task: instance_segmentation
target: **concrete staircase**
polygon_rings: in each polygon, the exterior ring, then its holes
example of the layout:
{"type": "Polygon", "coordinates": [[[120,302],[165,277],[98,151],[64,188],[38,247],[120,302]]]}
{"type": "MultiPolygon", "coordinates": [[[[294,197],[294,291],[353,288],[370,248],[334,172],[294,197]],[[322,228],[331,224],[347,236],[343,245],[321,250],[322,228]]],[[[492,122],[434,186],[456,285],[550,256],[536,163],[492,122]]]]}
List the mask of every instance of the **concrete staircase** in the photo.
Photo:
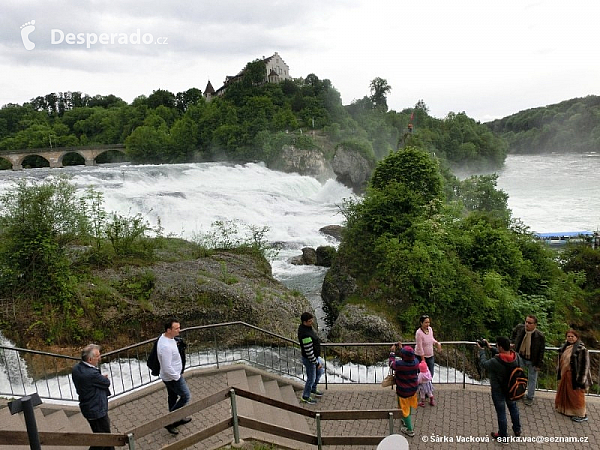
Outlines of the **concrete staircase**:
{"type": "MultiPolygon", "coordinates": [[[[224,366],[220,369],[192,371],[186,378],[189,386],[202,382],[203,377],[208,377],[216,372],[225,373],[226,384],[221,387],[233,386],[293,405],[299,405],[299,392],[302,388],[302,384],[247,366],[246,365],[224,366]]],[[[67,406],[45,403],[34,408],[38,430],[59,432],[64,431],[89,433],[91,428],[75,404],[67,406]]],[[[238,415],[297,431],[312,434],[307,418],[275,407],[263,404],[237,396],[238,415]]],[[[254,440],[272,443],[284,448],[313,450],[314,446],[275,436],[266,433],[240,427],[240,437],[245,440],[254,440]]],[[[0,400],[0,430],[27,430],[22,412],[11,416],[6,400],[0,400]]],[[[164,408],[164,400],[161,385],[150,386],[136,393],[137,397],[144,396],[144,391],[160,390],[160,407],[164,408]]],[[[0,450],[28,450],[29,446],[12,446],[0,444],[0,450]]],[[[110,413],[113,431],[124,428],[118,423],[118,415],[110,413]]],[[[110,409],[119,404],[129,404],[128,396],[108,404],[110,409]]],[[[193,448],[213,448],[200,443],[193,446],[193,448]]],[[[87,446],[67,448],[85,450],[87,446]]],[[[199,396],[194,396],[192,400],[199,400],[199,396]]],[[[209,395],[213,392],[204,391],[205,395],[209,395]]],[[[163,446],[156,442],[156,448],[163,446]]],[[[130,408],[135,409],[135,401],[130,408]]]]}
{"type": "MultiPolygon", "coordinates": [[[[294,405],[299,405],[299,400],[296,389],[301,390],[301,386],[270,374],[247,368],[232,371],[228,373],[228,385],[237,387],[277,400],[294,405]]],[[[307,433],[312,433],[305,417],[271,406],[238,397],[237,402],[239,415],[251,418],[296,431],[307,433]]],[[[254,439],[271,443],[288,448],[313,450],[314,446],[252,430],[241,428],[241,439],[254,439]]]]}
{"type": "MultiPolygon", "coordinates": [[[[67,432],[83,432],[88,433],[91,431],[87,421],[81,414],[78,407],[44,404],[34,408],[34,413],[36,420],[38,431],[67,432]]],[[[0,430],[19,431],[26,431],[26,424],[22,413],[11,415],[7,400],[1,400],[0,405],[0,430]]],[[[0,444],[0,450],[30,450],[30,445],[14,445],[12,446],[0,444]]],[[[68,447],[71,449],[80,450],[89,449],[88,445],[79,447],[68,447]]]]}

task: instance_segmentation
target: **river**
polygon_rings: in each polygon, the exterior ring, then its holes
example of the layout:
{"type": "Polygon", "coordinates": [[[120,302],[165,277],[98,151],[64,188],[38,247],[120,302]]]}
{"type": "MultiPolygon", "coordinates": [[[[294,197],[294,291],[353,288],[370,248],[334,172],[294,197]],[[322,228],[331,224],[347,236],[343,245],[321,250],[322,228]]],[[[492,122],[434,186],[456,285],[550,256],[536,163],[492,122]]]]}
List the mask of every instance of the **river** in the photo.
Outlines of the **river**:
{"type": "Polygon", "coordinates": [[[504,168],[498,172],[498,187],[506,192],[509,196],[508,204],[513,213],[513,217],[518,218],[533,231],[540,232],[585,231],[597,231],[600,227],[600,159],[600,153],[580,154],[512,155],[507,158],[504,168]]]}
{"type": "MultiPolygon", "coordinates": [[[[5,192],[14,180],[24,177],[39,180],[59,174],[68,174],[81,191],[88,186],[93,186],[104,195],[106,210],[126,214],[141,214],[155,226],[160,220],[164,233],[191,239],[210,230],[212,222],[233,220],[258,227],[269,226],[266,239],[282,248],[272,262],[274,276],[289,287],[304,292],[316,310],[318,319],[325,318],[321,308],[320,291],[325,269],[312,266],[297,266],[289,263],[290,258],[300,254],[303,247],[316,247],[320,245],[338,245],[335,240],[319,232],[320,227],[344,222],[338,209],[345,199],[353,197],[351,190],[333,180],[322,183],[310,177],[271,171],[261,164],[247,164],[199,163],[201,164],[72,166],[61,169],[31,169],[17,172],[0,170],[0,193],[5,192]]],[[[514,217],[519,219],[533,231],[542,232],[560,231],[599,230],[600,220],[600,154],[547,154],[543,155],[509,155],[503,169],[499,171],[498,187],[510,195],[508,202],[514,217]]]]}

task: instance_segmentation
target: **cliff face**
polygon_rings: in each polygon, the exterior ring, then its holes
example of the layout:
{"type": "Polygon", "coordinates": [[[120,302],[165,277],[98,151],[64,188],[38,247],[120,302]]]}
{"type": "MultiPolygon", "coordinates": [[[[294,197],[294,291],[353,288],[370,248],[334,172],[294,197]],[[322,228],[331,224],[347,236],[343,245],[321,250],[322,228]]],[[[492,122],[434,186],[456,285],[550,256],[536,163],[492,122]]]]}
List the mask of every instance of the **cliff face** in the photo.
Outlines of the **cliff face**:
{"type": "Polygon", "coordinates": [[[322,182],[335,177],[331,164],[325,157],[322,151],[318,149],[299,149],[292,145],[285,145],[274,161],[269,164],[269,169],[290,173],[297,173],[301,175],[311,176],[322,182]]]}
{"type": "Polygon", "coordinates": [[[374,165],[358,152],[352,149],[347,149],[340,145],[336,147],[334,156],[331,160],[327,159],[322,149],[300,149],[287,144],[269,165],[270,169],[277,170],[289,173],[294,172],[302,175],[311,176],[322,182],[332,178],[353,189],[357,194],[364,191],[374,169],[374,165]]]}
{"type": "Polygon", "coordinates": [[[358,152],[354,150],[345,148],[342,146],[338,146],[332,162],[332,167],[338,181],[352,188],[355,192],[360,193],[364,192],[374,169],[374,165],[358,152]]]}

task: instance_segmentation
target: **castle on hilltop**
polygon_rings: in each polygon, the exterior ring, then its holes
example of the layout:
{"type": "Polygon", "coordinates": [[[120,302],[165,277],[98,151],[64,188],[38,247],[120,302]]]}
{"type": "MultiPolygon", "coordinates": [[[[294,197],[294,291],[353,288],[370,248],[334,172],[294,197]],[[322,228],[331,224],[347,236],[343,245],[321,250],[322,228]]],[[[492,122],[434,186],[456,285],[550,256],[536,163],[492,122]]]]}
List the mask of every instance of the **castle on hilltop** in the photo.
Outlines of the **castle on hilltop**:
{"type": "MultiPolygon", "coordinates": [[[[261,61],[265,64],[265,75],[264,82],[271,83],[278,83],[287,79],[291,79],[289,72],[289,67],[276,51],[273,55],[267,58],[263,57],[261,61]]],[[[237,74],[233,76],[227,76],[223,84],[219,89],[215,90],[209,80],[203,94],[207,101],[216,96],[221,96],[231,84],[241,80],[245,70],[244,68],[237,74]]]]}

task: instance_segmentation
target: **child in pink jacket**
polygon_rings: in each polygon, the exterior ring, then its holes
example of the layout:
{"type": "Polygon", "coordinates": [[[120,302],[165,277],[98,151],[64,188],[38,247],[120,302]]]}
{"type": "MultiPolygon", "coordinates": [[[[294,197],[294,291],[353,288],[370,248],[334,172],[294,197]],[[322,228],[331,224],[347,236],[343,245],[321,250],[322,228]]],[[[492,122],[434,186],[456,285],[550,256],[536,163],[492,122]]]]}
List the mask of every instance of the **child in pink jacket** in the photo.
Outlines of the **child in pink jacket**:
{"type": "Polygon", "coordinates": [[[428,396],[432,405],[434,400],[433,391],[432,376],[424,359],[419,363],[418,368],[419,366],[418,383],[419,383],[417,391],[420,399],[419,406],[424,407],[425,403],[426,396],[428,396]]]}

